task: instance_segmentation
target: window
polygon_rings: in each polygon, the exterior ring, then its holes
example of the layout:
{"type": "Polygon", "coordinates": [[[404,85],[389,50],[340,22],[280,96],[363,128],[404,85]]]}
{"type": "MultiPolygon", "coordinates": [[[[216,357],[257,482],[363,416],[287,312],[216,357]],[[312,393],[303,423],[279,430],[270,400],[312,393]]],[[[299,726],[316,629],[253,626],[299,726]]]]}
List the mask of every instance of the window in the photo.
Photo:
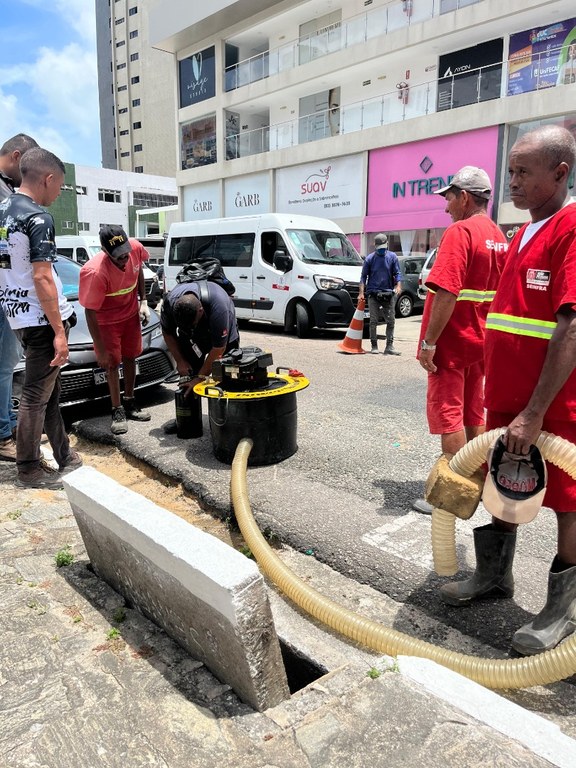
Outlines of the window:
{"type": "Polygon", "coordinates": [[[132,39],[137,38],[139,33],[138,30],[134,30],[129,33],[129,38],[132,39]]]}
{"type": "Polygon", "coordinates": [[[163,194],[133,191],[132,204],[137,207],[144,208],[148,207],[151,208],[161,207],[169,205],[174,205],[178,203],[178,199],[177,196],[163,194]]]}
{"type": "Polygon", "coordinates": [[[123,23],[124,23],[125,19],[126,18],[122,17],[120,18],[115,20],[115,25],[119,25],[123,23]]]}
{"type": "Polygon", "coordinates": [[[261,251],[262,259],[268,264],[272,265],[274,253],[278,250],[284,251],[284,253],[288,253],[288,249],[281,234],[273,231],[267,231],[261,234],[261,251]]]}
{"type": "Polygon", "coordinates": [[[180,125],[180,144],[181,150],[180,161],[182,170],[195,167],[202,166],[217,162],[216,133],[216,118],[214,114],[197,120],[180,125]]]}
{"type": "Polygon", "coordinates": [[[123,130],[122,129],[119,133],[120,136],[128,135],[129,134],[129,130],[127,129],[123,130]]]}
{"type": "Polygon", "coordinates": [[[98,200],[103,202],[121,203],[121,192],[117,190],[98,188],[98,200]]]}
{"type": "Polygon", "coordinates": [[[76,227],[74,227],[74,222],[64,220],[66,221],[62,221],[62,229],[72,230],[76,227]]]}
{"type": "Polygon", "coordinates": [[[134,152],[138,152],[142,151],[142,144],[138,144],[134,145],[134,152]]]}
{"type": "Polygon", "coordinates": [[[73,189],[72,185],[66,183],[61,185],[61,191],[72,191],[73,189]]]}
{"type": "Polygon", "coordinates": [[[77,185],[76,188],[76,194],[79,195],[87,195],[87,187],[85,186],[77,185]]]}
{"type": "Polygon", "coordinates": [[[139,53],[137,52],[130,55],[130,61],[135,61],[139,59],[139,53]]]}
{"type": "Polygon", "coordinates": [[[117,70],[120,70],[126,67],[126,63],[125,62],[117,65],[117,70]]]}
{"type": "Polygon", "coordinates": [[[126,91],[127,89],[127,85],[120,85],[122,86],[118,86],[117,90],[119,91],[117,92],[126,91]]]}
{"type": "Polygon", "coordinates": [[[116,47],[118,48],[125,45],[126,41],[124,40],[122,40],[116,43],[116,47]]]}
{"type": "Polygon", "coordinates": [[[133,123],[133,129],[140,129],[141,127],[141,121],[138,121],[133,123]]]}
{"type": "Polygon", "coordinates": [[[79,232],[88,232],[90,228],[89,222],[79,222],[78,224],[78,228],[79,232]]]}
{"type": "Polygon", "coordinates": [[[135,84],[139,83],[140,79],[140,77],[139,76],[135,76],[131,78],[131,84],[135,84]]]}
{"type": "Polygon", "coordinates": [[[139,173],[143,173],[143,166],[137,166],[134,168],[134,172],[139,173]]]}
{"type": "Polygon", "coordinates": [[[128,151],[124,152],[121,152],[120,156],[123,157],[128,157],[130,156],[130,152],[128,151]]]}
{"type": "Polygon", "coordinates": [[[140,106],[141,102],[140,98],[137,98],[132,100],[132,107],[136,107],[140,106]]]}
{"type": "Polygon", "coordinates": [[[118,110],[118,114],[124,114],[128,112],[128,108],[126,107],[118,110]]]}
{"type": "Polygon", "coordinates": [[[176,265],[184,264],[207,257],[215,257],[220,259],[223,267],[230,267],[234,266],[243,267],[251,266],[255,237],[254,233],[242,233],[244,234],[221,235],[217,236],[211,235],[170,238],[169,265],[176,265]]]}
{"type": "Polygon", "coordinates": [[[129,9],[129,16],[137,15],[138,9],[137,7],[133,7],[129,9]]]}

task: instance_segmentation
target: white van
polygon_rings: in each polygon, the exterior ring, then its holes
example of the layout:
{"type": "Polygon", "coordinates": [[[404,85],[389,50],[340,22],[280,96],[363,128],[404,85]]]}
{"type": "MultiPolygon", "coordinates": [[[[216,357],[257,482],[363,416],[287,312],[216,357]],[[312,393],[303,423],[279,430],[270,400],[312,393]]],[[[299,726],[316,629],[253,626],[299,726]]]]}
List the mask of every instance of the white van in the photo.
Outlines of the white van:
{"type": "Polygon", "coordinates": [[[165,253],[164,274],[167,291],[176,286],[176,276],[184,265],[208,257],[217,257],[236,289],[233,299],[238,319],[263,321],[282,326],[289,332],[295,327],[298,337],[305,337],[312,327],[327,328],[346,327],[350,324],[358,299],[362,260],[342,230],[333,221],[309,216],[270,213],[259,215],[175,223],[171,225],[165,253]]]}
{"type": "MultiPolygon", "coordinates": [[[[65,235],[61,236],[56,236],[55,241],[58,253],[71,259],[82,265],[102,250],[99,237],[95,236],[81,235],[72,236],[65,235]]],[[[149,304],[152,308],[156,307],[162,295],[162,290],[159,284],[158,278],[155,272],[147,266],[144,266],[144,275],[147,299],[149,304]]]]}
{"type": "Polygon", "coordinates": [[[58,252],[62,255],[74,260],[83,265],[90,258],[97,254],[101,249],[99,237],[79,235],[65,235],[63,236],[56,236],[55,240],[58,252]]]}

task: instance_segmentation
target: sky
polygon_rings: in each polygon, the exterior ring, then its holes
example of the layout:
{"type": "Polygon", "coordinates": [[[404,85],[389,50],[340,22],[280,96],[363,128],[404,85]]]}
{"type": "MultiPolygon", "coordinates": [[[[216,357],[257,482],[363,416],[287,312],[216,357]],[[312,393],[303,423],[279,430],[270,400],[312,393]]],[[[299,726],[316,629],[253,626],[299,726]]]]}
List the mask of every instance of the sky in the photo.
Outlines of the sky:
{"type": "Polygon", "coordinates": [[[0,17],[2,21],[3,54],[0,60],[0,145],[7,139],[20,132],[29,134],[43,147],[53,152],[63,161],[80,165],[101,167],[101,155],[96,55],[95,0],[0,0],[0,17]]]}

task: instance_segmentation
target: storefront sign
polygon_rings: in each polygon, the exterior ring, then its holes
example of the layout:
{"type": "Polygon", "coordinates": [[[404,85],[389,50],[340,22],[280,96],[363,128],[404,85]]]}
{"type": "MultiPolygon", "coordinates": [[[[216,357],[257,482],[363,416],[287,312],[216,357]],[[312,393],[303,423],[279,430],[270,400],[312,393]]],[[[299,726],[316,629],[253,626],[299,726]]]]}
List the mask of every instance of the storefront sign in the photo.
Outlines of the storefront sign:
{"type": "Polygon", "coordinates": [[[179,73],[180,109],[215,96],[215,47],[213,46],[179,61],[179,73]]]}
{"type": "Polygon", "coordinates": [[[437,112],[500,97],[503,48],[503,39],[497,39],[439,57],[438,78],[437,112]]]}
{"type": "Polygon", "coordinates": [[[369,153],[367,218],[364,227],[365,231],[370,232],[447,227],[451,219],[445,212],[445,199],[433,193],[448,184],[455,173],[464,165],[475,165],[484,169],[495,184],[498,137],[498,127],[490,127],[473,131],[374,150],[369,153]]]}
{"type": "Polygon", "coordinates": [[[184,187],[182,191],[184,221],[218,218],[222,216],[220,202],[220,186],[218,181],[184,187]]]}
{"type": "Polygon", "coordinates": [[[361,156],[353,156],[348,158],[342,158],[277,170],[276,178],[276,208],[278,212],[314,215],[333,219],[363,216],[363,161],[361,156]]]}
{"type": "Polygon", "coordinates": [[[246,176],[225,179],[225,216],[237,216],[266,213],[270,211],[270,186],[268,172],[246,176]]]}
{"type": "Polygon", "coordinates": [[[509,63],[508,96],[564,84],[576,83],[576,19],[572,18],[543,27],[528,30],[511,35],[509,51],[509,63]]]}

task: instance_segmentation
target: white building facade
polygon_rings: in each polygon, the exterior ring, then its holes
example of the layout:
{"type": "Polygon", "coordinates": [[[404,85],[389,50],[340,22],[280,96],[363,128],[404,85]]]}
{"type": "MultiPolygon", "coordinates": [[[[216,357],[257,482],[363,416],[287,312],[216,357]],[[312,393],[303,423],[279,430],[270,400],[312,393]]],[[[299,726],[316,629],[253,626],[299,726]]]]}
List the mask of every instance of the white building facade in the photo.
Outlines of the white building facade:
{"type": "Polygon", "coordinates": [[[183,0],[162,0],[150,8],[150,43],[175,56],[177,88],[176,120],[180,217],[186,220],[272,211],[320,215],[333,219],[347,232],[361,252],[369,252],[375,232],[388,232],[392,248],[400,253],[424,252],[435,245],[449,221],[442,199],[433,194],[464,164],[483,166],[494,181],[493,216],[510,237],[526,214],[515,209],[507,196],[505,163],[508,149],[520,133],[544,122],[557,122],[576,132],[576,8],[571,0],[392,0],[272,0],[214,0],[204,5],[183,0]]]}

